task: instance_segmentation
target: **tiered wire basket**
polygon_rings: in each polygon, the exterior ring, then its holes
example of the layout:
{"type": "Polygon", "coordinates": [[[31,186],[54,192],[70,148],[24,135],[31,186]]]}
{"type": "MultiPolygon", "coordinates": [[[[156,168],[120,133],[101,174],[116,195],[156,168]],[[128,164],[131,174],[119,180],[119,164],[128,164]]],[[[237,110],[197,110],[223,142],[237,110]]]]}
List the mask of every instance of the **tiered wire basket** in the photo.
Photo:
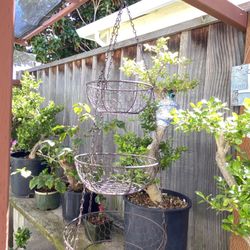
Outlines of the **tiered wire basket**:
{"type": "Polygon", "coordinates": [[[137,192],[141,190],[155,179],[157,171],[158,163],[156,159],[145,155],[122,154],[110,153],[88,153],[75,156],[75,162],[79,177],[83,183],[89,190],[98,194],[111,195],[125,195],[137,192]]]}
{"type": "Polygon", "coordinates": [[[132,114],[137,114],[144,110],[147,104],[151,99],[153,95],[153,88],[150,84],[138,81],[124,80],[101,80],[97,81],[87,82],[87,96],[89,101],[93,107],[97,109],[98,112],[107,113],[132,114]]]}
{"type": "Polygon", "coordinates": [[[65,229],[63,235],[66,247],[66,250],[100,249],[101,250],[120,250],[124,249],[129,250],[141,250],[142,248],[140,244],[143,240],[144,244],[143,250],[159,250],[164,249],[167,241],[167,236],[163,227],[152,220],[142,215],[136,214],[124,213],[124,218],[128,218],[132,216],[135,220],[144,225],[144,230],[138,230],[130,225],[128,221],[124,220],[121,214],[116,211],[110,211],[101,213],[99,212],[86,214],[81,217],[82,221],[80,227],[77,227],[78,219],[76,219],[69,224],[65,229]],[[134,235],[133,239],[127,236],[131,234],[131,229],[134,235]],[[101,220],[102,224],[98,224],[99,220],[101,220]],[[150,234],[147,232],[150,231],[150,234]]]}
{"type": "MultiPolygon", "coordinates": [[[[154,181],[158,172],[158,163],[155,158],[144,155],[123,154],[115,153],[101,153],[95,152],[97,142],[96,137],[101,131],[98,125],[102,123],[103,113],[120,114],[137,114],[143,111],[153,97],[153,87],[151,84],[139,81],[125,80],[109,80],[112,61],[113,56],[121,20],[122,10],[124,6],[126,8],[135,37],[137,44],[139,42],[126,0],[122,0],[116,21],[112,31],[110,43],[105,58],[105,63],[98,80],[87,83],[87,97],[90,103],[95,110],[95,116],[94,127],[92,137],[91,153],[80,154],[74,157],[77,172],[85,188],[94,193],[104,195],[128,195],[140,191],[150,184],[154,181]]],[[[108,211],[91,213],[92,194],[90,197],[89,206],[89,210],[87,214],[83,214],[84,194],[82,197],[79,216],[66,227],[63,234],[66,250],[81,250],[85,249],[116,250],[124,249],[129,250],[156,250],[164,249],[167,241],[166,231],[164,226],[142,215],[137,214],[123,213],[108,211]],[[138,222],[138,225],[144,225],[144,231],[137,227],[136,223],[131,223],[125,218],[132,218],[138,222]]],[[[142,53],[143,60],[146,68],[145,60],[142,53]]]]}

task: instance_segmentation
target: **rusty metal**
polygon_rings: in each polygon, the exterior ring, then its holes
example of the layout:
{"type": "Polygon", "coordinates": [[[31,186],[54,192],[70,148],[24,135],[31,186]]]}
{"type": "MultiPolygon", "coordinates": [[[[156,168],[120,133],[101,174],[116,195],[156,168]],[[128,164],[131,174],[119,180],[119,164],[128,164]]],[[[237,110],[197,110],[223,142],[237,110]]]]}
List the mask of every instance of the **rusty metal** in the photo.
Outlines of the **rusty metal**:
{"type": "Polygon", "coordinates": [[[23,43],[27,40],[31,39],[34,36],[40,33],[44,30],[49,26],[51,25],[62,18],[81,6],[82,5],[89,1],[90,0],[77,0],[73,1],[69,1],[71,2],[70,5],[64,8],[60,11],[47,20],[37,28],[25,36],[21,39],[17,40],[20,42],[18,43],[23,43]]]}
{"type": "Polygon", "coordinates": [[[243,31],[246,31],[247,25],[247,12],[227,0],[221,0],[217,1],[213,0],[182,0],[185,2],[197,8],[218,19],[243,31]]]}
{"type": "Polygon", "coordinates": [[[13,47],[14,17],[14,0],[10,0],[8,1],[1,1],[0,6],[0,15],[2,21],[0,27],[0,37],[1,35],[0,44],[0,68],[2,73],[0,82],[1,86],[0,97],[0,115],[1,119],[0,126],[0,139],[1,143],[0,150],[1,165],[0,166],[0,195],[1,199],[0,208],[0,230],[1,234],[0,241],[0,250],[8,249],[8,225],[9,183],[9,169],[10,164],[9,160],[10,152],[10,137],[11,115],[11,101],[12,79],[13,51],[13,47]]]}

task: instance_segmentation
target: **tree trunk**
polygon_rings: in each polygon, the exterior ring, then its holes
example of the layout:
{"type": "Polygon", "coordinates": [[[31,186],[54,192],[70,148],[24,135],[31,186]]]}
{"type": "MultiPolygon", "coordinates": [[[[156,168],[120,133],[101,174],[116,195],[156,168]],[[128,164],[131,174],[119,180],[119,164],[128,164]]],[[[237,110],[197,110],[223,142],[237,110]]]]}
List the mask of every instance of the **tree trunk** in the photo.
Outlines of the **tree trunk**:
{"type": "Polygon", "coordinates": [[[36,158],[36,154],[38,150],[39,149],[41,144],[43,143],[42,140],[39,140],[33,147],[31,150],[31,151],[28,157],[30,159],[35,159],[36,158]]]}
{"type": "Polygon", "coordinates": [[[67,178],[70,188],[74,191],[78,191],[78,190],[82,189],[82,184],[75,179],[73,175],[72,177],[70,174],[71,171],[75,169],[75,167],[74,166],[69,164],[65,161],[64,160],[60,160],[59,163],[63,170],[64,170],[64,174],[67,178]]]}
{"type": "MultiPolygon", "coordinates": [[[[153,135],[153,140],[151,144],[148,147],[149,150],[148,155],[157,159],[159,158],[158,156],[158,152],[160,143],[162,140],[166,130],[166,127],[160,126],[158,126],[156,130],[154,137],[153,135]]],[[[157,204],[162,202],[162,196],[161,192],[159,188],[156,184],[152,184],[148,186],[145,191],[146,191],[152,201],[157,204]]],[[[157,169],[152,170],[158,172],[157,169]]],[[[158,173],[153,173],[156,174],[158,173]]]]}
{"type": "MultiPolygon", "coordinates": [[[[217,147],[216,158],[216,162],[220,170],[223,177],[227,183],[230,187],[237,184],[234,178],[231,174],[227,169],[226,166],[226,154],[228,153],[230,146],[225,141],[224,135],[220,135],[216,140],[217,147]]],[[[234,250],[243,249],[250,249],[250,236],[243,237],[244,241],[245,240],[245,244],[244,242],[243,243],[240,236],[233,235],[230,242],[230,249],[234,250]],[[247,244],[249,248],[244,248],[247,244]]],[[[237,224],[239,219],[237,211],[234,211],[234,215],[235,223],[237,224]]]]}
{"type": "Polygon", "coordinates": [[[229,144],[225,142],[225,139],[223,135],[221,135],[217,138],[216,139],[217,148],[216,157],[216,162],[218,166],[223,177],[229,186],[236,185],[236,182],[234,178],[228,170],[227,171],[226,164],[226,156],[230,148],[229,144]]]}

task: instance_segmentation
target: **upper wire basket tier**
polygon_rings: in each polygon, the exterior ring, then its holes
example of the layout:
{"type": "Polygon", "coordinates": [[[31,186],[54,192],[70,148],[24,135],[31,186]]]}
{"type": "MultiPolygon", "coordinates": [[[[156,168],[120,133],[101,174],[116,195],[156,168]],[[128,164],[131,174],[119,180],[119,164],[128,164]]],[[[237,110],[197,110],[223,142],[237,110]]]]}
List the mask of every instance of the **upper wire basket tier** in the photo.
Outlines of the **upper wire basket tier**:
{"type": "Polygon", "coordinates": [[[79,218],[75,219],[65,227],[63,234],[64,242],[67,250],[82,250],[86,249],[115,250],[120,250],[124,249],[129,250],[160,250],[165,248],[167,241],[167,234],[165,228],[151,219],[145,216],[137,214],[125,212],[123,216],[118,211],[107,211],[103,212],[96,212],[84,214],[79,218]],[[130,223],[131,219],[138,223],[130,223]],[[144,230],[140,230],[143,224],[144,230]],[[81,224],[78,224],[80,218],[81,224]],[[132,233],[134,237],[130,237],[132,233]],[[125,218],[130,218],[129,220],[125,218]]]}
{"type": "Polygon", "coordinates": [[[87,95],[88,99],[91,104],[98,112],[107,113],[120,113],[137,114],[141,112],[145,108],[147,104],[151,99],[153,95],[153,88],[150,84],[138,81],[122,80],[99,80],[97,81],[92,81],[87,83],[87,95]]]}
{"type": "Polygon", "coordinates": [[[156,159],[154,158],[143,155],[122,154],[110,153],[88,153],[75,156],[75,162],[78,174],[83,183],[89,190],[98,194],[113,195],[122,195],[131,194],[140,191],[153,181],[156,176],[158,163],[156,159]]]}

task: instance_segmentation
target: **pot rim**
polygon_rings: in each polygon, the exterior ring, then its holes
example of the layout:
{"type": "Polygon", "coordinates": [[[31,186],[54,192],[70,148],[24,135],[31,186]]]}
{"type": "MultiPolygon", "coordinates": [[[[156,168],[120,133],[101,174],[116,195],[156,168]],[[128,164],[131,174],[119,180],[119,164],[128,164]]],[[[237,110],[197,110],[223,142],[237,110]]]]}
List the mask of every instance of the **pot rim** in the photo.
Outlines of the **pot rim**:
{"type": "Polygon", "coordinates": [[[137,207],[143,210],[152,210],[156,212],[166,212],[170,213],[175,212],[188,210],[192,207],[192,203],[191,199],[187,196],[181,193],[174,191],[166,189],[161,189],[161,192],[164,193],[173,193],[169,195],[177,196],[177,197],[185,199],[188,204],[187,207],[183,208],[165,208],[167,209],[160,208],[156,208],[146,207],[133,203],[132,202],[128,200],[127,196],[124,197],[124,200],[129,203],[136,207],[137,207]]]}
{"type": "Polygon", "coordinates": [[[35,194],[42,195],[52,195],[60,192],[57,191],[45,192],[40,192],[36,190],[35,189],[35,194]]]}

